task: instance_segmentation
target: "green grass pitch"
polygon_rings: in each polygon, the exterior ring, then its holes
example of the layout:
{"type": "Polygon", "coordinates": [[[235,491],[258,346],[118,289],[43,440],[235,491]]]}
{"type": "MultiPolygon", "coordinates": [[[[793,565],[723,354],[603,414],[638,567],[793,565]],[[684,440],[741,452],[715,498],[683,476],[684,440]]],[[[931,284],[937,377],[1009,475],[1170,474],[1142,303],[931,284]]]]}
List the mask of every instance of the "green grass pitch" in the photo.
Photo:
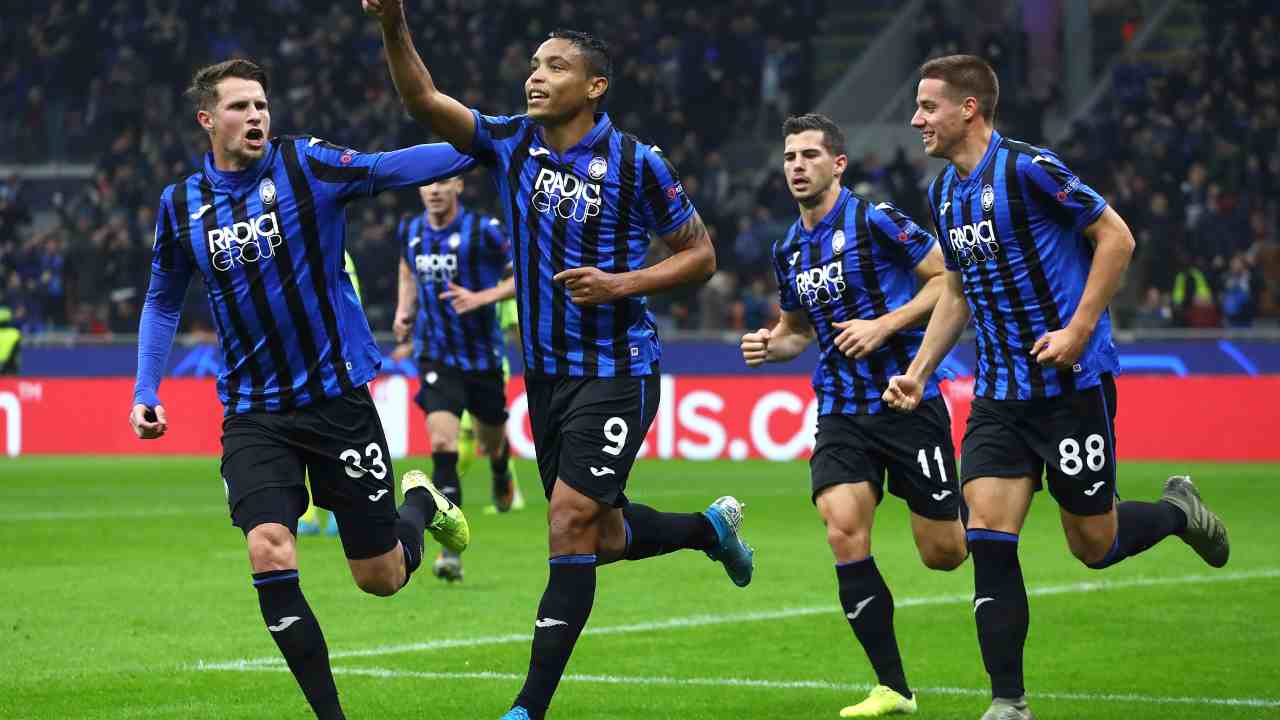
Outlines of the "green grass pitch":
{"type": "MultiPolygon", "coordinates": [[[[262,625],[240,533],[229,525],[216,459],[31,458],[0,462],[0,718],[308,718],[310,712],[262,625]]],[[[695,511],[723,493],[747,502],[744,536],[757,548],[755,581],[747,589],[734,588],[718,565],[693,552],[601,568],[595,609],[551,709],[556,718],[835,718],[840,708],[861,699],[874,676],[837,606],[834,573],[822,526],[809,502],[805,463],[641,461],[631,477],[630,497],[667,510],[695,511]]],[[[1039,494],[1023,536],[1020,559],[1033,594],[1026,683],[1038,718],[1280,718],[1280,532],[1276,531],[1277,465],[1125,463],[1119,486],[1124,497],[1153,500],[1167,474],[1188,470],[1232,531],[1233,555],[1226,569],[1210,569],[1176,538],[1102,573],[1083,568],[1068,554],[1051,497],[1039,494]]],[[[326,634],[349,718],[498,718],[519,689],[527,664],[531,623],[546,578],[544,509],[532,462],[519,463],[529,508],[520,514],[486,516],[488,468],[478,462],[466,481],[465,502],[474,530],[463,583],[448,587],[424,572],[393,599],[369,597],[354,588],[336,539],[307,537],[300,539],[301,582],[326,634]]],[[[920,717],[977,720],[988,699],[971,611],[972,568],[943,573],[924,570],[911,543],[905,505],[889,497],[876,518],[873,551],[897,601],[896,624],[909,679],[920,695],[920,717]]],[[[395,463],[399,472],[429,463],[414,458],[395,463]]]]}

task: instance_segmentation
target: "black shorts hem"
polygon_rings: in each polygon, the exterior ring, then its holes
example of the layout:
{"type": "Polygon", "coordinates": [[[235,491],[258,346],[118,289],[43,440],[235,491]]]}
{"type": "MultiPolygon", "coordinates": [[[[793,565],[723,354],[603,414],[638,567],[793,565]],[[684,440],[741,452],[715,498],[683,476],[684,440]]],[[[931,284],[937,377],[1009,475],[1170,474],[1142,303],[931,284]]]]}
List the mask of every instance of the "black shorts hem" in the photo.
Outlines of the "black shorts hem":
{"type": "Polygon", "coordinates": [[[883,501],[884,491],[883,484],[870,477],[860,477],[862,478],[841,479],[812,484],[811,503],[816,506],[816,499],[819,494],[829,488],[847,484],[852,484],[868,483],[872,485],[876,493],[877,499],[877,506],[883,501]]]}
{"type": "MultiPolygon", "coordinates": [[[[1035,468],[1023,468],[1019,469],[1003,468],[994,469],[984,468],[970,472],[962,469],[961,476],[961,486],[972,480],[985,477],[991,477],[999,479],[1016,479],[1028,477],[1035,481],[1038,491],[1042,483],[1041,477],[1037,477],[1037,472],[1035,468]]],[[[961,462],[963,468],[963,456],[961,462]]],[[[1042,468],[1039,474],[1043,474],[1042,468]]]]}

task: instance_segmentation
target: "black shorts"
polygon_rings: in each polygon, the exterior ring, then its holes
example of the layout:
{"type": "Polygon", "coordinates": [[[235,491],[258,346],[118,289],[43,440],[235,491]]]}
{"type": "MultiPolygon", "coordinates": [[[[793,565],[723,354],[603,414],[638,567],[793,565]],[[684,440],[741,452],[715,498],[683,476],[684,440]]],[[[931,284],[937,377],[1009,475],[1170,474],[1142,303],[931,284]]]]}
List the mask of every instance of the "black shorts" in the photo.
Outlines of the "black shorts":
{"type": "Polygon", "coordinates": [[[1113,376],[1104,374],[1099,386],[1079,390],[1073,393],[1044,399],[999,401],[985,398],[974,398],[962,446],[962,482],[981,477],[1033,477],[1037,490],[1042,488],[1042,477],[1047,474],[1050,492],[1061,507],[1075,515],[1099,515],[1111,511],[1116,491],[1114,424],[1116,408],[1116,390],[1113,376]]]}
{"type": "Polygon", "coordinates": [[[960,497],[949,413],[942,397],[935,397],[924,402],[912,413],[901,413],[890,410],[868,415],[823,415],[819,417],[815,448],[810,460],[812,491],[811,498],[814,502],[821,491],[829,487],[846,483],[869,482],[875,488],[878,502],[883,498],[887,473],[889,492],[903,499],[913,513],[932,520],[953,520],[959,517],[960,497]]]}
{"type": "Polygon", "coordinates": [[[483,424],[500,426],[505,424],[507,418],[504,374],[501,370],[479,371],[466,371],[424,358],[419,361],[421,386],[415,398],[416,403],[428,414],[438,411],[445,411],[459,417],[467,410],[483,424]]]}
{"type": "Polygon", "coordinates": [[[540,473],[546,497],[550,498],[557,478],[604,505],[623,508],[628,501],[624,493],[627,478],[657,410],[660,398],[659,377],[655,375],[612,378],[525,376],[530,419],[540,473]]]}
{"type": "Polygon", "coordinates": [[[307,509],[306,476],[310,478],[312,498],[317,506],[334,511],[346,557],[356,559],[375,557],[395,547],[396,498],[394,476],[383,428],[367,386],[289,412],[254,412],[227,416],[223,423],[221,470],[233,524],[247,534],[257,525],[270,522],[283,524],[296,533],[298,517],[307,509]]]}

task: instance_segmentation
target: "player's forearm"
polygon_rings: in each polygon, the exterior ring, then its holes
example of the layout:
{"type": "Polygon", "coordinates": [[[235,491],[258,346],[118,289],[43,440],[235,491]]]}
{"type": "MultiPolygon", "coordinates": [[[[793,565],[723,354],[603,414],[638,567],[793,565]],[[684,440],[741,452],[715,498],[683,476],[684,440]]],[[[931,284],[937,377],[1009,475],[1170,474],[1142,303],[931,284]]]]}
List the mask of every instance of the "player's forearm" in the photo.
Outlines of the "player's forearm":
{"type": "MultiPolygon", "coordinates": [[[[382,20],[381,27],[387,61],[393,82],[404,105],[410,116],[441,136],[456,148],[463,151],[469,149],[475,127],[459,123],[455,113],[450,112],[450,99],[437,89],[431,76],[414,45],[404,14],[402,12],[396,16],[382,20]]],[[[470,112],[466,111],[467,121],[471,119],[470,112]]]]}
{"type": "Polygon", "coordinates": [[[692,247],[675,253],[657,264],[640,270],[619,274],[618,278],[621,285],[621,294],[627,296],[641,296],[648,295],[685,285],[704,282],[715,272],[716,264],[714,252],[709,245],[705,247],[692,247]]]}
{"type": "Polygon", "coordinates": [[[1096,246],[1085,288],[1079,305],[1068,323],[1077,327],[1087,334],[1091,334],[1101,316],[1120,287],[1135,248],[1135,242],[1129,230],[1117,214],[1113,221],[1107,222],[1093,234],[1096,246]]]}
{"type": "Polygon", "coordinates": [[[935,371],[942,361],[959,340],[970,318],[971,311],[962,293],[956,288],[946,287],[950,283],[959,281],[944,279],[944,286],[931,316],[921,345],[906,374],[923,383],[935,371]]]}
{"type": "Polygon", "coordinates": [[[375,194],[385,190],[426,185],[458,175],[476,166],[478,162],[471,156],[460,153],[448,142],[417,145],[383,153],[375,168],[373,190],[375,194]]]}
{"type": "Polygon", "coordinates": [[[396,315],[411,314],[417,310],[417,297],[414,278],[405,261],[402,259],[400,265],[398,279],[396,315]]]}
{"type": "Polygon", "coordinates": [[[945,283],[945,276],[940,274],[929,279],[909,302],[884,315],[881,320],[889,325],[894,333],[923,325],[928,321],[942,294],[945,283]]]}
{"type": "Polygon", "coordinates": [[[158,402],[158,389],[167,365],[168,358],[179,324],[181,313],[181,305],[156,301],[150,291],[141,313],[139,329],[138,363],[135,381],[134,403],[154,407],[158,402]]]}
{"type": "Polygon", "coordinates": [[[771,330],[767,349],[766,362],[787,362],[800,355],[808,346],[813,338],[813,334],[800,331],[784,322],[780,322],[771,330]]]}
{"type": "Polygon", "coordinates": [[[515,281],[514,276],[508,276],[501,281],[496,285],[481,292],[482,300],[485,305],[491,304],[515,297],[515,281]]]}

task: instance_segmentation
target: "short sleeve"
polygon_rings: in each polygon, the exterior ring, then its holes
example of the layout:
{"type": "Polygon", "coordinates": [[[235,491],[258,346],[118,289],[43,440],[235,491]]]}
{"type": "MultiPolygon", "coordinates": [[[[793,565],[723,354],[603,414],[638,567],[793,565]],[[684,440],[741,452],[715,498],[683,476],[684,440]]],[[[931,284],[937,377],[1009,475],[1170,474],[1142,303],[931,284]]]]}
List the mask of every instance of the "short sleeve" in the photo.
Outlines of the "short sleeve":
{"type": "Polygon", "coordinates": [[[783,311],[791,312],[802,309],[792,286],[788,279],[780,257],[776,249],[771,256],[779,293],[779,305],[783,311]]]}
{"type": "Polygon", "coordinates": [[[321,189],[338,200],[345,200],[359,196],[367,196],[373,193],[374,168],[380,159],[381,153],[365,153],[315,137],[305,137],[295,140],[300,154],[321,189]]]}
{"type": "Polygon", "coordinates": [[[503,168],[508,165],[514,146],[514,140],[527,120],[527,116],[489,116],[472,109],[475,120],[475,128],[470,151],[480,162],[492,168],[503,168]]]}
{"type": "Polygon", "coordinates": [[[659,236],[668,235],[684,225],[693,215],[695,210],[680,181],[676,171],[657,146],[644,148],[641,156],[642,176],[642,195],[641,204],[647,227],[659,236]]]}
{"type": "Polygon", "coordinates": [[[1082,230],[1096,220],[1108,205],[1103,198],[1070,170],[1053,152],[1041,149],[1033,158],[1025,155],[1019,157],[1017,168],[1025,187],[1047,215],[1059,219],[1065,225],[1076,231],[1082,230]]]}
{"type": "Polygon", "coordinates": [[[879,236],[894,250],[889,254],[907,269],[914,269],[929,253],[937,241],[935,237],[895,206],[888,202],[883,202],[870,209],[869,219],[879,236]]]}

